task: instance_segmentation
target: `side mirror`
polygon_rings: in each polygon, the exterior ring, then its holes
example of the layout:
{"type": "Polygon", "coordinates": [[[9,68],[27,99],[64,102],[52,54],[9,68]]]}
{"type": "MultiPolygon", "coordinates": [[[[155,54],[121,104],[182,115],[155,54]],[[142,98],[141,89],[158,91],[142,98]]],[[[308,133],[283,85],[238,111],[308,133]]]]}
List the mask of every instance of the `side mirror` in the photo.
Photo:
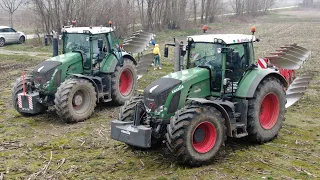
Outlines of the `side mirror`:
{"type": "Polygon", "coordinates": [[[168,58],[166,57],[168,57],[169,50],[167,46],[166,46],[164,50],[164,57],[168,58]]]}
{"type": "Polygon", "coordinates": [[[103,40],[102,39],[98,39],[98,47],[100,50],[100,52],[103,48],[103,40]]]}

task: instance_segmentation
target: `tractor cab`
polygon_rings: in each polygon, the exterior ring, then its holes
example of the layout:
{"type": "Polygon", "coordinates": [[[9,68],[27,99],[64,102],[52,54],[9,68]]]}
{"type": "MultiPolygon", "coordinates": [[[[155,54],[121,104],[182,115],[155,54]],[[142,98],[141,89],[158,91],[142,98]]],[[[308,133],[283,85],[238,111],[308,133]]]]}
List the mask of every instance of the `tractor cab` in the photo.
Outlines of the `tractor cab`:
{"type": "Polygon", "coordinates": [[[121,59],[121,51],[119,51],[119,44],[117,39],[112,28],[110,27],[66,27],[62,29],[63,34],[62,38],[63,42],[63,54],[70,52],[77,52],[81,53],[83,60],[83,66],[84,70],[89,74],[94,70],[100,70],[101,64],[108,59],[112,58],[121,59]]]}
{"type": "Polygon", "coordinates": [[[233,34],[213,34],[209,35],[204,35],[188,36],[188,44],[187,69],[194,67],[206,68],[210,70],[211,84],[211,89],[214,93],[218,94],[223,90],[223,86],[230,85],[230,88],[227,88],[227,93],[233,93],[236,89],[237,85],[241,79],[244,73],[250,64],[254,63],[254,52],[252,43],[257,39],[253,36],[249,35],[233,34]]]}

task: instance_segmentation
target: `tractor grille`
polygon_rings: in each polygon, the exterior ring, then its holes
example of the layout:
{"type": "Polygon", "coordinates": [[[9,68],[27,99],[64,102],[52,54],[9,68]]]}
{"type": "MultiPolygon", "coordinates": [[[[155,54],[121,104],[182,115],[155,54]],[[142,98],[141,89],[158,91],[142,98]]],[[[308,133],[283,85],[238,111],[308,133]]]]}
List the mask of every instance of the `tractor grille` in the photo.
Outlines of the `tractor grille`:
{"type": "Polygon", "coordinates": [[[148,86],[146,88],[144,91],[144,101],[145,105],[153,111],[161,106],[165,104],[166,101],[168,96],[173,88],[181,84],[181,80],[179,80],[171,78],[160,78],[153,82],[148,86]]]}
{"type": "Polygon", "coordinates": [[[44,84],[49,81],[50,81],[54,72],[56,68],[62,64],[61,62],[57,61],[44,61],[38,65],[33,71],[34,82],[38,84],[44,84]]]}

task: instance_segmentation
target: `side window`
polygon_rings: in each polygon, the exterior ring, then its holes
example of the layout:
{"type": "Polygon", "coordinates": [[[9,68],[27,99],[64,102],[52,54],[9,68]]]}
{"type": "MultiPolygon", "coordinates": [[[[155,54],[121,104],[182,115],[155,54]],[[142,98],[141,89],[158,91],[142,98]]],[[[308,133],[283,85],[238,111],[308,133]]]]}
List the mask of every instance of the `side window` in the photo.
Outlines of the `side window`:
{"type": "Polygon", "coordinates": [[[5,28],[4,27],[3,32],[10,32],[9,29],[10,28],[5,28]]]}
{"type": "Polygon", "coordinates": [[[16,32],[14,29],[10,28],[9,27],[8,32],[16,32]]]}
{"type": "Polygon", "coordinates": [[[227,72],[226,73],[226,77],[230,78],[233,82],[238,82],[245,71],[246,68],[249,63],[250,55],[249,47],[249,43],[244,43],[242,44],[233,44],[228,47],[230,47],[234,49],[235,50],[231,53],[227,55],[227,60],[226,58],[227,64],[227,69],[232,70],[227,72]]]}
{"type": "Polygon", "coordinates": [[[119,47],[117,39],[114,33],[115,32],[110,32],[112,33],[108,33],[108,35],[109,43],[111,47],[109,47],[113,50],[117,50],[118,45],[119,47]]]}
{"type": "Polygon", "coordinates": [[[233,68],[241,68],[239,69],[245,68],[245,67],[248,63],[247,46],[248,48],[247,44],[234,44],[229,46],[234,49],[234,51],[231,56],[227,56],[227,63],[231,64],[233,68]]]}
{"type": "Polygon", "coordinates": [[[0,33],[4,32],[4,29],[0,29],[0,33]]]}
{"type": "MultiPolygon", "coordinates": [[[[99,40],[94,40],[93,43],[93,50],[94,58],[99,54],[98,41],[99,40]]],[[[97,37],[98,39],[102,39],[103,41],[104,46],[108,45],[107,44],[107,38],[106,34],[98,34],[97,37]]]]}

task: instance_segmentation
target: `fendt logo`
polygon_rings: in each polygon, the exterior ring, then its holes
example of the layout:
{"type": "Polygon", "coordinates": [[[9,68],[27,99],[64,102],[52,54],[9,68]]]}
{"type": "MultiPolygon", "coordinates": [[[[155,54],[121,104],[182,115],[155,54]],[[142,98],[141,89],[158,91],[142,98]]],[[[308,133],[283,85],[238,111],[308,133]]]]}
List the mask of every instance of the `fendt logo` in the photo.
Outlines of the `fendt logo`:
{"type": "Polygon", "coordinates": [[[175,92],[179,91],[185,87],[183,85],[179,85],[176,89],[172,90],[172,93],[177,93],[175,92]]]}

